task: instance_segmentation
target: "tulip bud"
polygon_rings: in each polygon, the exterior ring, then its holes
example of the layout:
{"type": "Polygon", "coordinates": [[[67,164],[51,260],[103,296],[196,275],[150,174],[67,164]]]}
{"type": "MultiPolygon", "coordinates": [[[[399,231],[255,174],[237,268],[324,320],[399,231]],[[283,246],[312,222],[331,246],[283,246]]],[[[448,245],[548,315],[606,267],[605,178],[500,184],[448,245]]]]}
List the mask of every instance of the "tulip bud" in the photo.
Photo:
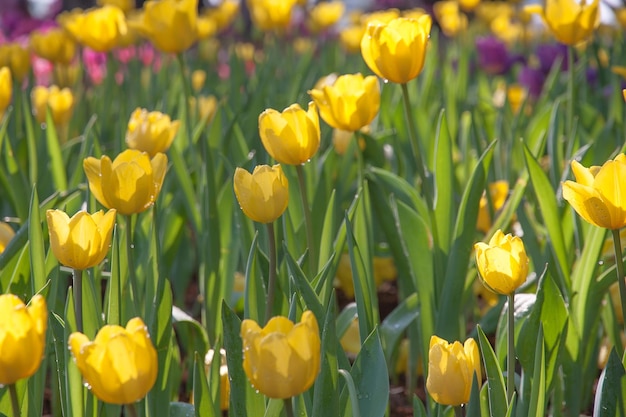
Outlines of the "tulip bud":
{"type": "Polygon", "coordinates": [[[255,168],[252,174],[241,168],[236,169],[234,177],[234,190],[238,201],[244,213],[251,219],[260,223],[271,223],[283,214],[287,207],[289,198],[288,180],[284,175],[282,169],[279,165],[270,166],[266,165],[260,165],[255,168]]]}
{"type": "Polygon", "coordinates": [[[145,109],[137,108],[131,115],[127,128],[126,137],[126,142],[130,149],[134,149],[148,153],[152,158],[158,153],[163,153],[168,150],[178,131],[180,121],[171,121],[169,116],[158,111],[149,112],[145,109]]]}
{"type": "Polygon", "coordinates": [[[128,30],[125,18],[124,13],[120,8],[110,5],[85,11],[79,14],[73,14],[68,18],[62,20],[63,27],[72,35],[77,42],[94,50],[100,52],[106,52],[110,51],[114,48],[120,46],[122,38],[126,36],[128,30]]]}
{"type": "Polygon", "coordinates": [[[9,106],[11,102],[12,96],[12,91],[13,87],[11,73],[9,67],[2,67],[0,70],[0,121],[9,106]]]}
{"type": "Polygon", "coordinates": [[[31,92],[32,108],[33,114],[38,122],[42,124],[46,122],[46,115],[49,107],[51,114],[55,126],[64,126],[68,124],[72,115],[74,104],[74,97],[70,89],[66,88],[60,89],[54,85],[48,88],[41,86],[34,87],[31,92]]]}

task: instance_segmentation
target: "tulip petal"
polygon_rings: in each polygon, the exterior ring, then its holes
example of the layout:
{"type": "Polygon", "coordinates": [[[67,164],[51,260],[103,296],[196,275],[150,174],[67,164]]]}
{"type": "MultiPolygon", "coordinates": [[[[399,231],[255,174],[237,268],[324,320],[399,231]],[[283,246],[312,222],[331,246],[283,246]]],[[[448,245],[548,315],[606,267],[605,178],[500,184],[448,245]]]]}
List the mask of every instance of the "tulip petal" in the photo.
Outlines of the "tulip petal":
{"type": "Polygon", "coordinates": [[[562,186],[563,198],[570,203],[577,213],[587,221],[599,227],[607,228],[611,228],[611,216],[600,195],[594,188],[571,181],[565,181],[562,186]]]}

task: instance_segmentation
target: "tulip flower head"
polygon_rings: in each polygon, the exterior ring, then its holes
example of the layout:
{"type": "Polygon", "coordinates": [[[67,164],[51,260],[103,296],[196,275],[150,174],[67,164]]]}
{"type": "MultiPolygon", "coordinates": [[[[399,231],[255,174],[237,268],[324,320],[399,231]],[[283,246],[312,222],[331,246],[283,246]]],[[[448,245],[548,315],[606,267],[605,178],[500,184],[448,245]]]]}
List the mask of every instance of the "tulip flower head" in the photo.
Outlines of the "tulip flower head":
{"type": "MultiPolygon", "coordinates": [[[[497,212],[503,206],[506,201],[508,195],[509,189],[508,181],[504,180],[500,180],[493,183],[489,184],[488,188],[490,200],[493,208],[493,212],[497,212]]],[[[492,221],[490,211],[488,206],[489,202],[485,194],[480,198],[479,207],[479,211],[477,221],[477,229],[484,233],[488,232],[492,225],[492,221]]]]}
{"type": "Polygon", "coordinates": [[[12,42],[8,43],[0,44],[0,67],[10,67],[11,73],[15,80],[22,81],[29,73],[31,66],[30,50],[21,46],[23,45],[16,42],[12,42]]]}
{"type": "Polygon", "coordinates": [[[130,119],[127,126],[126,137],[126,142],[130,149],[134,149],[148,153],[152,159],[158,153],[163,153],[167,151],[172,143],[178,131],[180,121],[172,121],[169,116],[160,112],[156,111],[149,112],[145,109],[137,108],[131,115],[130,119]]]}
{"type": "Polygon", "coordinates": [[[320,145],[320,129],[317,109],[314,103],[310,101],[308,111],[304,111],[298,104],[291,105],[281,113],[273,109],[266,109],[259,117],[259,131],[262,142],[268,153],[277,161],[282,164],[297,165],[306,163],[317,151],[320,145]]]}
{"type": "Polygon", "coordinates": [[[15,235],[15,232],[12,227],[8,224],[4,222],[0,222],[0,254],[4,251],[11,241],[15,235]]]}
{"type": "Polygon", "coordinates": [[[318,324],[314,314],[310,311],[304,311],[300,323],[295,324],[285,317],[279,316],[272,318],[262,329],[255,321],[247,319],[241,323],[241,336],[243,340],[243,368],[252,385],[263,394],[271,398],[284,399],[292,397],[309,389],[313,384],[320,370],[320,340],[318,324]]]}
{"type": "Polygon", "coordinates": [[[480,357],[478,346],[474,339],[467,339],[463,345],[457,341],[451,344],[443,339],[433,335],[430,340],[428,364],[428,375],[426,385],[427,391],[438,404],[456,406],[469,402],[474,372],[480,385],[482,379],[480,357]]]}
{"type": "Polygon", "coordinates": [[[46,214],[50,238],[50,243],[52,251],[61,264],[79,270],[83,270],[100,264],[108,252],[110,246],[113,228],[116,216],[116,210],[112,209],[105,214],[102,210],[92,214],[80,210],[71,218],[62,210],[48,210],[46,214]]]}
{"type": "Polygon", "coordinates": [[[568,0],[545,0],[545,5],[528,5],[525,9],[530,13],[539,14],[557,40],[564,44],[573,46],[590,38],[594,32],[599,23],[599,0],[593,0],[589,5],[586,1],[568,0]]]}
{"type": "Polygon", "coordinates": [[[189,102],[190,112],[192,116],[196,116],[202,121],[208,124],[212,121],[215,116],[217,112],[218,105],[218,101],[216,97],[212,95],[200,95],[197,97],[189,97],[189,102]]]}
{"type": "Polygon", "coordinates": [[[62,20],[63,27],[72,35],[77,42],[94,50],[100,52],[107,52],[120,45],[120,41],[127,33],[127,27],[124,13],[120,8],[111,5],[107,5],[103,7],[92,9],[79,14],[73,14],[68,18],[62,20]]]}
{"type": "Polygon", "coordinates": [[[572,161],[571,166],[576,181],[566,181],[562,184],[563,196],[581,217],[590,223],[602,228],[613,230],[620,229],[626,226],[626,183],[624,179],[626,175],[626,154],[620,154],[615,159],[605,162],[601,167],[595,166],[586,168],[576,161],[572,161]]]}
{"type": "Polygon", "coordinates": [[[158,153],[151,159],[148,154],[137,150],[129,149],[119,154],[113,161],[107,156],[102,156],[100,160],[90,156],[83,161],[83,167],[89,183],[90,190],[98,201],[107,208],[115,208],[119,214],[128,215],[142,212],[154,204],[161,190],[167,167],[167,156],[162,153],[158,153]]]}
{"type": "Polygon", "coordinates": [[[76,44],[67,31],[62,28],[53,28],[46,31],[41,31],[37,30],[32,32],[30,36],[30,47],[35,54],[54,63],[58,63],[66,65],[70,64],[76,54],[76,44]]]}
{"type": "Polygon", "coordinates": [[[74,105],[74,96],[71,90],[68,88],[59,89],[55,84],[49,87],[39,86],[34,87],[31,92],[32,110],[33,114],[38,122],[42,124],[46,122],[46,115],[49,108],[55,126],[64,126],[68,124],[72,116],[74,105]]]}
{"type": "Polygon", "coordinates": [[[247,0],[247,3],[251,18],[254,24],[264,31],[281,31],[286,29],[290,25],[292,11],[297,2],[296,0],[247,0]]]}
{"type": "Polygon", "coordinates": [[[289,194],[288,181],[282,170],[281,166],[277,164],[273,166],[263,165],[256,166],[252,174],[246,170],[241,168],[237,168],[234,175],[234,189],[236,197],[244,214],[254,221],[261,223],[271,223],[283,214],[287,207],[289,198],[289,194]]]}
{"type": "MultiPolygon", "coordinates": [[[[219,389],[220,395],[220,409],[223,411],[229,409],[230,391],[230,386],[227,362],[225,349],[219,349],[220,371],[220,385],[219,389]]],[[[215,356],[215,351],[211,348],[205,356],[205,370],[209,377],[209,371],[215,356]]]]}
{"type": "Polygon", "coordinates": [[[13,86],[10,68],[8,67],[2,67],[0,70],[0,121],[4,114],[11,103],[13,86]]]}
{"type": "Polygon", "coordinates": [[[12,384],[35,373],[39,367],[44,356],[47,321],[47,311],[45,299],[39,294],[34,296],[27,307],[18,297],[12,294],[2,294],[0,298],[0,353],[0,384],[5,385],[12,384]]]}
{"type": "Polygon", "coordinates": [[[145,396],[155,383],[158,371],[158,360],[156,351],[150,339],[147,328],[141,318],[137,317],[130,320],[125,327],[114,325],[107,325],[101,328],[92,342],[84,334],[77,332],[71,334],[68,341],[69,346],[77,366],[86,382],[95,396],[105,402],[113,404],[127,404],[136,402],[145,396]]]}
{"type": "Polygon", "coordinates": [[[310,11],[309,22],[309,26],[314,33],[322,31],[329,28],[338,22],[341,18],[345,9],[345,4],[341,1],[329,1],[327,2],[318,2],[310,11]]]}
{"type": "Polygon", "coordinates": [[[510,234],[504,235],[501,230],[497,230],[490,240],[488,244],[481,242],[475,244],[474,247],[477,267],[479,275],[485,285],[494,292],[505,295],[510,295],[520,286],[525,282],[528,274],[528,260],[522,240],[518,237],[510,234]]]}
{"type": "Polygon", "coordinates": [[[313,89],[308,92],[319,109],[321,117],[331,126],[335,128],[354,132],[371,123],[378,113],[380,105],[380,89],[377,77],[373,76],[364,77],[359,73],[339,76],[332,85],[326,85],[318,89],[313,89]]]}
{"type": "Polygon", "coordinates": [[[120,9],[125,13],[129,12],[135,8],[135,0],[97,0],[98,6],[105,6],[109,5],[118,7],[120,9]]]}
{"type": "Polygon", "coordinates": [[[361,41],[361,50],[363,58],[370,69],[380,77],[396,83],[406,83],[419,75],[423,68],[429,35],[431,27],[431,19],[429,15],[424,15],[417,19],[413,19],[401,17],[386,23],[373,22],[368,25],[366,32],[361,41]]]}

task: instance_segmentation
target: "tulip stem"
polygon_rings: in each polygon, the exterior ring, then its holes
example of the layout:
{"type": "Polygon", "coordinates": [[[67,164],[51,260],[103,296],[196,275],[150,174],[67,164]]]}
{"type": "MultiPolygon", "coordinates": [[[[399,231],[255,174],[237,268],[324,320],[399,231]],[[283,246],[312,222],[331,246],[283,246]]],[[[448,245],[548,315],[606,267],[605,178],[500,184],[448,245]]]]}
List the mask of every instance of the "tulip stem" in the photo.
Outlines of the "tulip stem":
{"type": "Polygon", "coordinates": [[[515,388],[515,342],[514,338],[515,334],[514,324],[514,297],[515,293],[513,291],[508,297],[508,342],[507,365],[507,400],[510,405],[515,388]]]}
{"type": "Polygon", "coordinates": [[[83,271],[79,269],[74,269],[73,274],[73,284],[72,282],[74,301],[74,307],[76,319],[77,331],[83,333],[83,323],[82,300],[82,273],[83,271]]]}
{"type": "Polygon", "coordinates": [[[302,165],[296,165],[296,170],[297,172],[301,198],[305,220],[306,236],[308,249],[309,267],[309,279],[313,279],[316,272],[317,256],[317,249],[314,244],[313,229],[310,207],[308,201],[306,183],[304,175],[304,170],[302,165]]]}
{"type": "Polygon", "coordinates": [[[134,262],[133,252],[134,244],[133,246],[132,227],[132,215],[125,216],[126,222],[126,241],[127,263],[129,274],[130,288],[132,292],[132,299],[136,307],[138,307],[138,299],[139,295],[138,290],[136,286],[136,274],[134,262]]]}
{"type": "Polygon", "coordinates": [[[130,417],[137,417],[138,415],[135,407],[133,403],[129,403],[124,406],[130,417]]]}
{"type": "Polygon", "coordinates": [[[293,406],[292,401],[292,397],[290,397],[284,399],[284,408],[288,417],[294,417],[293,406]]]}
{"type": "Polygon", "coordinates": [[[191,87],[188,77],[186,73],[186,67],[182,53],[178,53],[176,56],[179,64],[181,75],[182,82],[183,86],[183,97],[184,101],[183,106],[185,118],[186,129],[186,133],[188,137],[190,148],[190,150],[193,149],[193,132],[191,124],[191,118],[189,112],[189,101],[192,96],[191,87]]]}
{"type": "Polygon", "coordinates": [[[574,124],[574,114],[575,92],[575,79],[574,56],[574,50],[573,46],[568,46],[567,56],[568,64],[569,75],[568,84],[568,95],[567,118],[567,134],[573,134],[574,124]]]}
{"type": "Polygon", "coordinates": [[[455,406],[453,407],[454,411],[455,417],[463,417],[463,411],[461,406],[455,406]]]}
{"type": "MultiPolygon", "coordinates": [[[[614,246],[616,265],[618,288],[619,286],[620,301],[622,312],[623,317],[626,317],[626,283],[624,279],[624,267],[622,255],[620,233],[619,229],[614,229],[616,230],[612,230],[614,246]]],[[[626,319],[624,323],[626,329],[626,319]]]]}
{"type": "Polygon", "coordinates": [[[8,387],[10,395],[13,414],[14,417],[20,417],[21,415],[19,403],[18,398],[17,391],[15,383],[8,385],[8,387]]]}
{"type": "Polygon", "coordinates": [[[269,321],[272,316],[273,306],[275,297],[276,285],[276,257],[277,257],[275,240],[274,223],[272,222],[266,224],[269,243],[269,269],[268,288],[267,301],[265,315],[265,324],[269,321]]]}

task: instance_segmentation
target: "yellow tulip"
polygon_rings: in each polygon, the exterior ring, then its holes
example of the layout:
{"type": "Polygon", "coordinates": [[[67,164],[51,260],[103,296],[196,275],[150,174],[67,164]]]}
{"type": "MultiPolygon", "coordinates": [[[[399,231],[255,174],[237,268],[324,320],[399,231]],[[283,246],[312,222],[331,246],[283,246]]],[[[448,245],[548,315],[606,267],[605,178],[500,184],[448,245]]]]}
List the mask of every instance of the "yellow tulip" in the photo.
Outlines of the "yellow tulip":
{"type": "Polygon", "coordinates": [[[53,72],[53,79],[56,85],[57,85],[61,88],[68,88],[72,87],[76,85],[77,81],[81,75],[82,66],[78,62],[74,62],[67,65],[62,64],[58,64],[54,65],[53,72]]]}
{"type": "MultiPolygon", "coordinates": [[[[509,189],[508,181],[502,180],[489,184],[488,189],[493,211],[497,212],[504,204],[508,195],[509,189]]],[[[486,234],[492,226],[492,222],[490,214],[489,203],[486,196],[484,195],[480,198],[479,211],[477,219],[477,229],[486,234]]]]}
{"type": "Polygon", "coordinates": [[[593,35],[595,29],[599,23],[599,0],[594,0],[590,5],[584,1],[580,2],[576,0],[545,0],[545,5],[532,5],[526,6],[526,10],[531,13],[540,14],[542,18],[556,39],[560,42],[569,45],[575,45],[588,39],[593,35]]]}
{"type": "Polygon", "coordinates": [[[346,354],[350,357],[355,358],[361,350],[361,342],[360,337],[359,322],[358,317],[354,317],[347,329],[340,339],[340,344],[346,354]]]}
{"type": "Polygon", "coordinates": [[[520,286],[525,282],[528,272],[528,260],[522,240],[518,237],[510,234],[504,235],[501,230],[497,230],[490,240],[488,244],[480,242],[474,245],[477,268],[483,283],[491,290],[497,293],[505,295],[510,295],[520,286]]]}
{"type": "Polygon", "coordinates": [[[422,70],[424,64],[426,49],[431,27],[431,19],[429,15],[424,15],[417,20],[401,17],[393,20],[386,24],[370,23],[361,41],[361,52],[364,59],[369,68],[380,77],[396,83],[406,83],[419,75],[422,70]]]}
{"type": "Polygon", "coordinates": [[[620,154],[613,160],[606,161],[602,167],[594,166],[590,168],[586,168],[576,161],[572,161],[571,165],[576,181],[565,181],[562,185],[564,199],[568,201],[578,214],[588,222],[602,228],[614,230],[626,226],[626,183],[624,179],[626,175],[626,154],[620,154]]]}
{"type": "Polygon", "coordinates": [[[308,111],[304,111],[298,104],[291,105],[281,113],[273,109],[266,109],[259,117],[258,123],[261,140],[267,152],[277,161],[282,164],[297,165],[306,163],[317,151],[320,145],[320,129],[317,109],[314,103],[310,101],[308,111]]]}
{"type": "Polygon", "coordinates": [[[115,404],[127,404],[136,402],[145,396],[155,383],[158,371],[158,360],[156,351],[150,339],[147,328],[141,318],[137,317],[132,319],[127,323],[126,328],[115,325],[106,325],[100,329],[94,340],[90,341],[83,333],[75,332],[70,335],[68,342],[72,355],[81,374],[95,396],[105,402],[115,404]]]}
{"type": "Polygon", "coordinates": [[[272,222],[282,215],[287,208],[289,197],[288,181],[282,170],[280,165],[269,166],[267,165],[258,165],[251,174],[246,170],[241,168],[237,168],[234,175],[234,189],[236,197],[244,214],[254,221],[261,223],[268,223],[272,222]]]}
{"type": "Polygon", "coordinates": [[[206,79],[207,76],[206,71],[202,70],[194,70],[191,75],[191,83],[193,91],[197,93],[197,92],[201,91],[204,86],[206,79]]]}
{"type": "Polygon", "coordinates": [[[126,137],[126,142],[130,149],[134,149],[148,153],[152,159],[158,153],[162,153],[167,151],[172,143],[178,131],[180,121],[171,121],[169,116],[160,112],[156,111],[149,112],[145,109],[137,108],[131,115],[130,119],[127,126],[126,137]]]}
{"type": "Polygon", "coordinates": [[[480,356],[478,346],[474,339],[467,339],[463,345],[457,341],[451,344],[443,339],[433,335],[430,340],[428,375],[426,385],[427,391],[438,404],[456,406],[469,402],[474,373],[476,374],[479,385],[482,377],[481,371],[480,356]]]}
{"type": "Polygon", "coordinates": [[[521,107],[527,96],[527,89],[519,84],[512,84],[507,87],[507,100],[513,114],[517,114],[521,107]]]}
{"type": "Polygon", "coordinates": [[[212,95],[207,96],[201,95],[197,97],[189,97],[189,103],[192,116],[197,114],[200,120],[208,124],[212,121],[216,114],[217,110],[218,102],[216,97],[212,95]]]}
{"type": "Polygon", "coordinates": [[[296,4],[296,0],[247,0],[247,4],[249,9],[251,18],[254,24],[264,31],[270,31],[275,30],[280,31],[285,29],[290,25],[292,10],[296,4]]]}
{"type": "Polygon", "coordinates": [[[241,325],[241,336],[243,340],[243,368],[252,385],[263,394],[271,398],[284,399],[292,397],[309,389],[313,384],[320,370],[320,341],[318,323],[312,311],[305,311],[302,315],[300,323],[295,324],[286,318],[281,316],[274,317],[262,328],[253,320],[245,319],[241,325]]]}
{"type": "Polygon", "coordinates": [[[135,0],[97,0],[97,6],[106,6],[108,5],[117,7],[125,13],[129,12],[135,8],[135,0]]]}
{"type": "Polygon", "coordinates": [[[103,7],[93,9],[86,11],[81,14],[74,14],[69,18],[63,20],[63,26],[74,38],[77,42],[94,50],[101,52],[107,52],[120,45],[120,40],[127,34],[127,28],[124,13],[121,9],[115,6],[108,5],[103,7]]]}
{"type": "Polygon", "coordinates": [[[128,149],[119,154],[113,161],[107,156],[97,159],[93,157],[88,157],[82,162],[89,184],[90,190],[98,201],[107,208],[115,208],[120,214],[127,215],[142,212],[154,204],[161,190],[167,167],[167,155],[158,152],[151,160],[148,154],[137,150],[128,149]]]}
{"type": "Polygon", "coordinates": [[[20,82],[23,81],[30,71],[31,66],[30,51],[26,48],[22,47],[19,43],[11,42],[13,43],[7,43],[0,45],[0,67],[9,67],[12,75],[14,79],[20,82]]]}
{"type": "Polygon", "coordinates": [[[480,0],[459,0],[459,4],[461,8],[462,9],[467,12],[471,12],[472,11],[480,4],[480,0]]]}
{"type": "MultiPolygon", "coordinates": [[[[393,258],[388,256],[374,256],[372,260],[373,266],[373,276],[375,288],[378,288],[383,282],[396,280],[397,274],[397,270],[393,258]]],[[[344,294],[350,299],[354,298],[354,285],[350,259],[348,253],[342,253],[336,273],[334,284],[341,289],[344,294]]]]}
{"type": "Polygon", "coordinates": [[[461,11],[457,2],[452,0],[445,0],[441,1],[437,1],[433,7],[433,11],[440,26],[443,33],[449,37],[453,37],[462,32],[467,28],[468,21],[467,20],[467,16],[461,11]]]}
{"type": "Polygon", "coordinates": [[[360,52],[360,45],[364,32],[364,28],[360,25],[350,25],[342,30],[339,34],[339,39],[340,43],[345,50],[351,53],[355,53],[360,52]]]}
{"type": "Polygon", "coordinates": [[[0,222],[0,254],[4,251],[11,241],[15,235],[13,228],[8,224],[4,222],[0,222]]]}
{"type": "Polygon", "coordinates": [[[35,295],[27,306],[16,296],[12,294],[2,294],[0,298],[0,353],[0,384],[4,385],[13,384],[19,380],[33,375],[38,369],[44,356],[46,339],[47,316],[47,309],[45,299],[40,295],[35,295]]]}
{"type": "Polygon", "coordinates": [[[11,102],[13,85],[10,68],[8,67],[1,67],[0,70],[0,122],[11,102]]]}
{"type": "Polygon", "coordinates": [[[31,92],[32,110],[34,116],[39,123],[45,123],[47,110],[49,108],[55,126],[64,126],[71,120],[74,104],[74,97],[70,89],[66,88],[60,89],[55,84],[48,88],[41,86],[34,87],[31,92]]]}
{"type": "Polygon", "coordinates": [[[309,25],[313,32],[318,32],[326,29],[337,23],[341,18],[345,10],[345,6],[343,2],[339,1],[331,1],[327,2],[321,2],[317,4],[310,10],[309,25]]]}
{"type": "Polygon", "coordinates": [[[45,31],[36,30],[30,34],[29,43],[31,50],[38,56],[48,60],[54,63],[59,63],[67,65],[72,61],[76,53],[76,44],[73,39],[63,28],[53,28],[45,31]]]}
{"type": "MultiPolygon", "coordinates": [[[[227,362],[225,349],[220,349],[219,353],[220,355],[220,384],[219,388],[220,396],[220,409],[223,411],[229,409],[230,391],[230,386],[227,362]]],[[[210,349],[205,356],[205,368],[206,372],[208,372],[214,359],[215,353],[214,349],[210,349]]]]}
{"type": "Polygon", "coordinates": [[[111,209],[106,214],[102,211],[91,214],[84,211],[80,211],[70,218],[63,210],[47,210],[47,221],[50,239],[50,245],[53,253],[60,263],[73,269],[82,270],[93,267],[101,263],[106,256],[110,247],[113,228],[115,223],[116,209],[111,209]]]}
{"type": "Polygon", "coordinates": [[[400,17],[400,11],[395,8],[381,10],[370,13],[364,14],[360,16],[360,21],[363,26],[366,27],[371,23],[381,24],[385,24],[399,17],[400,17]]]}
{"type": "Polygon", "coordinates": [[[159,1],[149,1],[144,4],[144,12],[139,20],[136,24],[131,23],[131,27],[135,27],[141,34],[149,39],[157,49],[167,53],[180,53],[186,50],[194,44],[198,38],[198,14],[197,12],[198,0],[163,0],[159,1]]]}
{"type": "Polygon", "coordinates": [[[371,123],[376,116],[380,106],[380,89],[377,77],[373,76],[364,77],[360,73],[343,75],[337,78],[333,85],[325,86],[320,89],[313,89],[308,92],[319,109],[321,117],[331,126],[335,128],[350,131],[357,131],[371,123]]]}
{"type": "Polygon", "coordinates": [[[214,21],[218,32],[221,31],[227,27],[233,22],[237,15],[239,11],[240,7],[239,1],[235,0],[223,0],[218,6],[210,8],[205,11],[204,15],[214,21]]]}

